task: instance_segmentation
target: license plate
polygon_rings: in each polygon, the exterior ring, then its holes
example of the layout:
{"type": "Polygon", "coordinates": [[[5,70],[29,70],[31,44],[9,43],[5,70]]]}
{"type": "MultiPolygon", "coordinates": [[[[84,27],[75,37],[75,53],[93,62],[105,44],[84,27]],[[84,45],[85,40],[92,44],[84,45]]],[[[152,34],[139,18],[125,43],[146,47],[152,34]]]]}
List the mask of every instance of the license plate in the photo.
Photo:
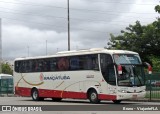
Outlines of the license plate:
{"type": "Polygon", "coordinates": [[[133,95],[132,97],[133,99],[137,99],[137,95],[133,95]]]}

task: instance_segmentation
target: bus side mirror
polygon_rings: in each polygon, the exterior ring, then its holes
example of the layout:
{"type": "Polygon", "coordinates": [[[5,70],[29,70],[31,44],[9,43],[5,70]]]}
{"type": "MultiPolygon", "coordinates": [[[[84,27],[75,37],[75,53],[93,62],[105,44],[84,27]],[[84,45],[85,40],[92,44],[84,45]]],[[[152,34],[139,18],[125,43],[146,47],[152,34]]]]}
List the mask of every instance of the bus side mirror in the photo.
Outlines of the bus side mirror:
{"type": "Polygon", "coordinates": [[[152,74],[152,68],[150,64],[146,62],[144,62],[143,65],[146,66],[147,66],[148,70],[148,74],[152,74]]]}
{"type": "Polygon", "coordinates": [[[121,65],[117,65],[118,74],[121,75],[122,73],[122,66],[121,65]]]}

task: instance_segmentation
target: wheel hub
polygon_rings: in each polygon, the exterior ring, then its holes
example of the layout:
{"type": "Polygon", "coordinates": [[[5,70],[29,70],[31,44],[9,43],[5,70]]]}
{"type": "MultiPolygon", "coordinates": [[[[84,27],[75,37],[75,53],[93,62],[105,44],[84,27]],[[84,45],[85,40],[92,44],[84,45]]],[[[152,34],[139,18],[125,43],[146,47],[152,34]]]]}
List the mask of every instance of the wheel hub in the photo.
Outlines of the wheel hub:
{"type": "Polygon", "coordinates": [[[97,96],[96,97],[96,93],[92,93],[91,95],[91,99],[94,100],[95,100],[97,96]]]}
{"type": "Polygon", "coordinates": [[[37,93],[35,90],[33,93],[33,98],[36,99],[37,99],[38,94],[37,93]]]}

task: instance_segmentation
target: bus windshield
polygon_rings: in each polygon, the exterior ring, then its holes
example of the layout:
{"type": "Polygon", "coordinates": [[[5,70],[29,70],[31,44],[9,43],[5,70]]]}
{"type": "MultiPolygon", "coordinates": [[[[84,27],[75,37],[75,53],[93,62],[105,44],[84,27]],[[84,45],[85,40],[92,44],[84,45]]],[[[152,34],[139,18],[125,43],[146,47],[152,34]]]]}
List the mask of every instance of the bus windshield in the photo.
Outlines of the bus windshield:
{"type": "Polygon", "coordinates": [[[141,64],[141,61],[139,55],[135,54],[114,54],[113,56],[116,64],[141,64]]]}
{"type": "Polygon", "coordinates": [[[131,54],[117,54],[113,55],[114,60],[117,65],[121,65],[122,69],[122,73],[117,75],[117,81],[119,86],[144,86],[145,82],[144,70],[140,59],[139,55],[131,54]]]}
{"type": "Polygon", "coordinates": [[[122,65],[122,74],[118,74],[117,81],[119,86],[144,86],[145,82],[145,78],[143,66],[141,65],[129,65],[125,64],[127,65],[122,65]]]}

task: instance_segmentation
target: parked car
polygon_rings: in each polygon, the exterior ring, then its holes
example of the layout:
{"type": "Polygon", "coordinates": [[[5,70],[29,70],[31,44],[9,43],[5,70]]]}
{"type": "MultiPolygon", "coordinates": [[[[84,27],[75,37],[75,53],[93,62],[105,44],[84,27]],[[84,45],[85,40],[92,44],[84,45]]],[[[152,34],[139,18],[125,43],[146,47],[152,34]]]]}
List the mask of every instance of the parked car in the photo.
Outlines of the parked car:
{"type": "Polygon", "coordinates": [[[156,87],[160,87],[160,81],[156,81],[155,84],[156,87]]]}

